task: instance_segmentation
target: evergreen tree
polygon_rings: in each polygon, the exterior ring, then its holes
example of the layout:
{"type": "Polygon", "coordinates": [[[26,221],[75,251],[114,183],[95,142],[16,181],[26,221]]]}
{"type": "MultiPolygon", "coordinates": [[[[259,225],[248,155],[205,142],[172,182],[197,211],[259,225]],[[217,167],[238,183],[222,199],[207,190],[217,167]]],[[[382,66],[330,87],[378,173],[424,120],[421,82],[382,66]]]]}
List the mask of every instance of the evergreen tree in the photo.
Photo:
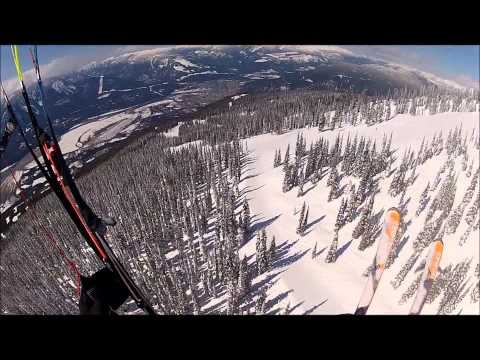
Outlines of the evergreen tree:
{"type": "Polygon", "coordinates": [[[361,235],[361,240],[359,244],[358,249],[362,251],[374,244],[377,235],[381,229],[378,223],[374,223],[374,219],[371,215],[366,221],[367,225],[366,225],[364,230],[361,235]]]}
{"type": "Polygon", "coordinates": [[[334,175],[332,176],[331,187],[328,198],[328,201],[333,201],[331,200],[335,199],[338,194],[339,188],[339,178],[336,171],[336,167],[332,168],[332,171],[334,175]]]}
{"type": "Polygon", "coordinates": [[[338,242],[338,235],[339,229],[337,228],[335,228],[334,233],[334,237],[328,252],[327,256],[325,260],[328,263],[332,263],[336,261],[338,242]]]}
{"type": "Polygon", "coordinates": [[[306,208],[306,203],[304,202],[303,204],[300,212],[298,225],[296,231],[297,234],[302,234],[302,232],[304,220],[306,208]]]}
{"type": "Polygon", "coordinates": [[[248,262],[246,257],[245,254],[240,264],[239,271],[239,278],[238,283],[239,293],[240,297],[243,297],[249,294],[251,290],[251,280],[250,275],[248,269],[248,262]]]}
{"type": "Polygon", "coordinates": [[[345,212],[345,221],[348,223],[352,221],[355,216],[357,209],[356,204],[356,200],[355,185],[351,185],[349,189],[348,203],[345,212]]]}
{"type": "Polygon", "coordinates": [[[256,261],[257,271],[258,275],[260,275],[264,272],[263,265],[263,250],[261,234],[257,231],[256,242],[256,261]]]}
{"type": "Polygon", "coordinates": [[[285,192],[289,191],[291,189],[292,183],[291,172],[292,174],[292,167],[288,166],[287,166],[285,170],[283,183],[282,186],[282,191],[285,192]]]}
{"type": "Polygon", "coordinates": [[[263,274],[264,272],[268,271],[269,266],[268,265],[268,259],[269,255],[267,249],[267,236],[264,228],[261,233],[257,233],[256,252],[256,256],[257,270],[259,275],[263,274]]]}
{"type": "Polygon", "coordinates": [[[416,177],[416,165],[414,165],[414,167],[409,178],[407,182],[408,187],[409,186],[413,185],[414,182],[416,177]]]}
{"type": "Polygon", "coordinates": [[[346,220],[346,216],[347,200],[344,198],[342,198],[341,205],[340,205],[335,224],[335,228],[338,229],[339,229],[344,226],[346,220]]]}
{"type": "Polygon", "coordinates": [[[335,181],[336,181],[338,177],[338,173],[336,167],[331,167],[329,177],[327,181],[327,186],[332,186],[335,181]]]}
{"type": "Polygon", "coordinates": [[[278,167],[280,165],[278,161],[278,150],[275,150],[274,160],[273,165],[274,168],[278,167]]]}
{"type": "Polygon", "coordinates": [[[445,179],[438,193],[437,197],[439,204],[439,210],[442,210],[442,218],[446,218],[450,212],[453,206],[456,192],[456,180],[454,176],[453,172],[450,172],[445,179]]]}
{"type": "Polygon", "coordinates": [[[299,178],[299,186],[298,190],[297,197],[299,197],[303,195],[303,190],[305,179],[303,169],[300,171],[299,178]]]}
{"type": "Polygon", "coordinates": [[[288,144],[284,157],[283,166],[284,173],[285,172],[288,170],[290,163],[289,165],[290,153],[290,145],[288,144]]]}
{"type": "Polygon", "coordinates": [[[209,299],[212,295],[212,294],[208,285],[207,276],[205,272],[203,272],[201,273],[201,277],[202,287],[204,292],[204,296],[208,297],[209,299]]]}
{"type": "Polygon", "coordinates": [[[303,219],[301,231],[302,236],[303,235],[306,229],[308,223],[309,207],[307,207],[307,209],[305,215],[303,219]]]}
{"type": "Polygon", "coordinates": [[[312,259],[316,258],[317,254],[317,242],[315,242],[315,244],[311,254],[312,258],[312,259]]]}
{"type": "Polygon", "coordinates": [[[417,261],[419,257],[418,253],[414,252],[403,266],[399,272],[391,283],[394,289],[397,289],[402,283],[406,276],[411,270],[417,261]]]}
{"type": "Polygon", "coordinates": [[[238,314],[239,312],[239,295],[236,282],[233,278],[229,278],[227,284],[227,314],[230,315],[238,314]]]}
{"type": "Polygon", "coordinates": [[[267,296],[266,290],[268,289],[266,287],[262,287],[259,293],[255,306],[255,313],[259,315],[264,314],[265,312],[265,304],[267,296]]]}
{"type": "Polygon", "coordinates": [[[275,237],[274,235],[270,244],[269,253],[269,259],[268,263],[269,265],[269,269],[272,269],[274,261],[276,260],[276,246],[275,237]]]}
{"type": "Polygon", "coordinates": [[[416,212],[416,216],[418,217],[425,208],[427,205],[430,199],[430,198],[428,195],[428,193],[430,189],[430,182],[428,182],[426,187],[422,193],[419,202],[419,206],[416,212]]]}
{"type": "Polygon", "coordinates": [[[247,201],[246,198],[245,198],[243,202],[243,207],[242,211],[243,217],[242,222],[243,230],[245,234],[249,234],[248,233],[250,229],[250,219],[251,221],[250,214],[250,209],[247,201]]]}
{"type": "Polygon", "coordinates": [[[355,228],[352,234],[353,239],[358,239],[365,231],[368,228],[369,224],[369,219],[371,215],[371,212],[373,208],[374,200],[374,196],[371,196],[369,201],[367,205],[363,209],[361,218],[359,222],[355,228]]]}
{"type": "Polygon", "coordinates": [[[267,248],[267,237],[266,230],[264,229],[262,229],[262,253],[261,255],[263,266],[264,271],[268,271],[270,267],[269,266],[269,254],[267,248]]]}
{"type": "Polygon", "coordinates": [[[480,189],[477,193],[477,195],[476,199],[466,214],[465,218],[465,222],[471,227],[474,223],[475,219],[478,215],[479,214],[480,194],[480,189]]]}
{"type": "Polygon", "coordinates": [[[369,180],[368,176],[362,176],[359,186],[358,190],[356,193],[356,207],[358,207],[362,204],[365,199],[367,195],[367,190],[369,186],[369,180]]]}
{"type": "Polygon", "coordinates": [[[473,183],[467,190],[461,202],[450,215],[448,219],[447,228],[447,233],[450,234],[455,233],[457,228],[459,225],[464,212],[466,207],[473,197],[475,188],[477,183],[473,183]]]}

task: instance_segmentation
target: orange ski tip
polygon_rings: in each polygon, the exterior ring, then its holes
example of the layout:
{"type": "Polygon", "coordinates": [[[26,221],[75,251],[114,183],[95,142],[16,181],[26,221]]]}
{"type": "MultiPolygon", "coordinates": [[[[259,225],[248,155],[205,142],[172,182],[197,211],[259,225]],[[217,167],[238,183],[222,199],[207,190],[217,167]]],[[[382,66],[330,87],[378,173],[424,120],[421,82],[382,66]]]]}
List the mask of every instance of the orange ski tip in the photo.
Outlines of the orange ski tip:
{"type": "Polygon", "coordinates": [[[397,209],[393,208],[392,208],[388,210],[388,212],[389,220],[393,222],[398,223],[400,222],[401,216],[400,212],[397,209]]]}
{"type": "Polygon", "coordinates": [[[440,251],[440,254],[443,250],[444,246],[442,241],[441,240],[437,240],[435,243],[434,249],[435,253],[439,253],[440,251]]]}
{"type": "Polygon", "coordinates": [[[427,276],[431,279],[435,279],[436,275],[439,265],[443,251],[443,242],[438,240],[435,243],[434,247],[434,251],[430,266],[429,266],[428,270],[429,272],[429,276],[427,276]]]}

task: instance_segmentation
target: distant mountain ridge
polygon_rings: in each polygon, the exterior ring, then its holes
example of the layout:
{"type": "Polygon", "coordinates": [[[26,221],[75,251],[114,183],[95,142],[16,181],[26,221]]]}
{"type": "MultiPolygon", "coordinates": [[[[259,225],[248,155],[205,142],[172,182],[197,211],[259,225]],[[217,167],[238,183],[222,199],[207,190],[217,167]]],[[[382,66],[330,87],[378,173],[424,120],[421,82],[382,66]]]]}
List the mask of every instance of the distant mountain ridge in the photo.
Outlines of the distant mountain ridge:
{"type": "MultiPolygon", "coordinates": [[[[48,111],[55,124],[56,131],[61,135],[77,124],[105,113],[161,101],[174,99],[178,104],[166,109],[165,114],[178,116],[226,96],[242,92],[254,92],[277,89],[314,88],[347,88],[353,91],[384,92],[393,88],[410,88],[417,89],[427,86],[459,88],[458,84],[405,66],[397,65],[355,54],[344,48],[333,46],[180,46],[164,47],[127,53],[90,63],[73,72],[59,76],[44,79],[48,111]],[[188,101],[184,100],[188,93],[188,101]]],[[[40,115],[39,93],[35,83],[27,88],[33,100],[33,110],[40,115]]],[[[25,149],[18,151],[21,145],[18,136],[12,146],[16,151],[9,151],[7,158],[11,161],[17,160],[25,153],[25,149]]],[[[20,93],[10,95],[15,109],[23,111],[21,118],[27,120],[25,109],[20,93]]]]}

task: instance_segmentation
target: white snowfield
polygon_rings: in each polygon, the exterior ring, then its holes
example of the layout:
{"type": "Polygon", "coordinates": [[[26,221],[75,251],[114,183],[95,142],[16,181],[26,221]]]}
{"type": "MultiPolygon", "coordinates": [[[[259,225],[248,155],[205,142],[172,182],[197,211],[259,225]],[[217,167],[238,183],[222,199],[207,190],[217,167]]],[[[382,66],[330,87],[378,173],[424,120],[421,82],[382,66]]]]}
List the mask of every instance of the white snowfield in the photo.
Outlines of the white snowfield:
{"type": "MultiPolygon", "coordinates": [[[[297,187],[286,193],[282,193],[283,167],[272,168],[275,151],[280,147],[283,159],[288,144],[293,158],[297,135],[301,132],[305,136],[307,147],[321,136],[330,140],[330,147],[339,132],[344,134],[344,145],[349,132],[352,138],[357,134],[377,139],[377,150],[381,145],[383,135],[392,133],[392,149],[397,149],[397,166],[404,152],[410,145],[417,154],[424,136],[430,142],[432,137],[442,129],[444,142],[449,130],[461,125],[470,137],[473,127],[479,135],[479,113],[445,113],[423,116],[399,115],[387,122],[371,127],[363,125],[319,133],[317,128],[300,129],[279,135],[268,134],[256,136],[245,140],[252,161],[247,166],[248,172],[241,177],[240,191],[245,190],[253,218],[251,224],[259,230],[266,225],[268,244],[274,234],[280,252],[289,251],[281,256],[278,266],[271,271],[255,279],[254,284],[269,277],[272,285],[268,292],[267,302],[279,300],[272,309],[282,314],[288,303],[292,314],[338,314],[354,312],[367,279],[362,275],[373,260],[379,241],[363,251],[358,250],[360,239],[352,240],[352,232],[360,217],[340,229],[336,263],[326,263],[325,258],[333,238],[334,225],[342,197],[328,203],[327,175],[317,185],[307,182],[304,187],[305,196],[297,197],[297,187]],[[308,226],[305,236],[296,235],[299,214],[294,214],[294,208],[298,213],[305,200],[309,208],[308,226]],[[316,242],[319,255],[314,259],[310,256],[316,242]]],[[[423,227],[427,210],[423,211],[417,219],[415,214],[420,196],[428,181],[433,182],[437,172],[446,160],[446,151],[417,167],[418,178],[407,190],[406,199],[411,198],[405,221],[413,220],[406,232],[409,237],[392,266],[385,270],[367,314],[408,314],[414,297],[400,306],[399,299],[420,272],[414,272],[427,254],[427,250],[423,251],[419,259],[398,289],[394,289],[391,282],[413,252],[412,244],[423,227]]],[[[467,278],[470,291],[478,280],[474,275],[475,267],[479,261],[479,230],[472,232],[464,245],[459,247],[459,240],[467,227],[463,217],[455,234],[445,235],[443,239],[445,246],[439,268],[472,259],[467,278]]],[[[392,198],[387,192],[393,176],[380,183],[381,192],[376,196],[372,214],[398,205],[400,196],[392,198]]],[[[457,160],[455,170],[459,173],[454,208],[460,203],[471,180],[459,167],[461,161],[457,160]]],[[[479,303],[471,303],[469,292],[452,314],[480,314],[479,303]]],[[[479,166],[479,154],[472,143],[468,143],[469,162],[473,159],[473,174],[479,166]]],[[[431,304],[425,304],[422,314],[436,314],[442,294],[431,304]]],[[[255,237],[241,248],[241,256],[255,254],[255,237]]],[[[353,178],[342,178],[340,188],[353,178]]],[[[352,180],[358,188],[358,180],[352,180]]],[[[254,255],[250,262],[256,261],[254,255]]]]}
{"type": "MultiPolygon", "coordinates": [[[[139,114],[131,114],[121,113],[116,115],[106,117],[102,119],[77,127],[60,137],[59,144],[64,154],[75,151],[82,147],[82,144],[86,142],[95,136],[95,133],[107,127],[115,124],[115,130],[123,129],[132,123],[132,122],[139,114]]],[[[116,135],[117,134],[110,131],[108,139],[109,139],[116,135]]]]}

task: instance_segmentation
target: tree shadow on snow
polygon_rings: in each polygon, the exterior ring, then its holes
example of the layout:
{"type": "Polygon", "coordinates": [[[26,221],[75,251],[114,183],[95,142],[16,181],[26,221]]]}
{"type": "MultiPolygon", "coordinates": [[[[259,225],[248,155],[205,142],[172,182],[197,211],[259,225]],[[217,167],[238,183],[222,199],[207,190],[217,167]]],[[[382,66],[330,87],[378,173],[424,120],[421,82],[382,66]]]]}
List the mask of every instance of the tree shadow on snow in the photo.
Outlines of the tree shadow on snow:
{"type": "Polygon", "coordinates": [[[278,245],[277,246],[276,253],[276,257],[272,264],[275,268],[276,267],[278,262],[279,261],[285,258],[288,254],[290,250],[299,240],[298,238],[295,242],[289,243],[288,240],[278,245]]]}
{"type": "Polygon", "coordinates": [[[392,174],[396,172],[397,168],[395,168],[391,170],[387,176],[387,178],[390,178],[392,174]]]}
{"type": "Polygon", "coordinates": [[[269,219],[263,221],[259,221],[255,223],[252,225],[250,230],[252,235],[254,235],[251,237],[254,237],[256,232],[260,231],[265,228],[272,224],[273,222],[279,218],[282,214],[280,214],[278,215],[273,217],[269,219]]]}
{"type": "Polygon", "coordinates": [[[315,253],[315,257],[316,257],[322,254],[327,248],[327,247],[326,245],[323,249],[315,253]]]}
{"type": "Polygon", "coordinates": [[[350,241],[343,245],[342,247],[337,250],[336,255],[337,259],[348,249],[353,241],[354,240],[350,240],[350,241]]]}
{"type": "Polygon", "coordinates": [[[305,230],[306,228],[306,230],[310,228],[321,221],[326,217],[326,215],[322,215],[322,216],[315,220],[307,224],[305,230]]]}
{"type": "Polygon", "coordinates": [[[408,228],[412,223],[412,219],[409,219],[409,221],[403,224],[403,231],[404,235],[406,233],[408,228]]]}
{"type": "Polygon", "coordinates": [[[276,279],[279,275],[287,270],[288,269],[282,269],[282,270],[270,273],[265,278],[254,285],[251,286],[251,290],[250,293],[251,295],[256,294],[258,293],[260,289],[269,284],[269,286],[273,286],[278,280],[279,279],[276,279]]]}
{"type": "Polygon", "coordinates": [[[303,192],[302,196],[304,196],[309,192],[315,188],[317,187],[318,183],[313,184],[310,188],[309,188],[303,192]]]}
{"type": "Polygon", "coordinates": [[[303,233],[302,236],[303,237],[307,236],[309,234],[314,230],[312,229],[310,229],[310,230],[303,233]]]}
{"type": "MultiPolygon", "coordinates": [[[[265,311],[267,312],[273,308],[273,307],[286,298],[287,298],[290,293],[293,292],[293,289],[290,289],[290,290],[283,292],[271,299],[265,302],[265,311]]],[[[281,309],[276,309],[275,313],[276,312],[277,312],[281,309]]],[[[271,312],[267,314],[274,314],[271,312]]]]}
{"type": "Polygon", "coordinates": [[[408,241],[410,237],[410,235],[406,235],[396,248],[395,257],[397,257],[405,245],[408,241]]]}
{"type": "Polygon", "coordinates": [[[329,300],[327,299],[325,299],[325,300],[309,309],[302,314],[304,315],[308,315],[310,314],[321,306],[329,300]]]}
{"type": "Polygon", "coordinates": [[[257,174],[253,174],[247,175],[242,179],[241,178],[240,182],[246,181],[245,180],[257,177],[262,174],[258,173],[257,174]]]}
{"type": "Polygon", "coordinates": [[[291,314],[291,313],[299,307],[302,306],[305,301],[300,301],[302,302],[297,303],[294,307],[290,308],[286,314],[287,315],[291,314]]]}
{"type": "MultiPolygon", "coordinates": [[[[212,314],[222,314],[222,312],[220,310],[222,307],[227,301],[227,299],[224,299],[219,302],[207,308],[203,309],[202,308],[202,313],[207,314],[205,313],[212,314]]],[[[221,296],[219,293],[217,297],[219,297],[221,296]]]]}
{"type": "Polygon", "coordinates": [[[253,189],[248,189],[248,190],[246,189],[251,187],[249,186],[247,187],[240,192],[240,195],[245,195],[253,191],[259,190],[260,189],[266,185],[264,184],[262,185],[257,187],[253,189]]]}
{"type": "Polygon", "coordinates": [[[283,267],[288,266],[299,260],[308,253],[310,249],[300,252],[298,252],[287,257],[278,260],[274,262],[276,268],[277,267],[283,267]]]}

